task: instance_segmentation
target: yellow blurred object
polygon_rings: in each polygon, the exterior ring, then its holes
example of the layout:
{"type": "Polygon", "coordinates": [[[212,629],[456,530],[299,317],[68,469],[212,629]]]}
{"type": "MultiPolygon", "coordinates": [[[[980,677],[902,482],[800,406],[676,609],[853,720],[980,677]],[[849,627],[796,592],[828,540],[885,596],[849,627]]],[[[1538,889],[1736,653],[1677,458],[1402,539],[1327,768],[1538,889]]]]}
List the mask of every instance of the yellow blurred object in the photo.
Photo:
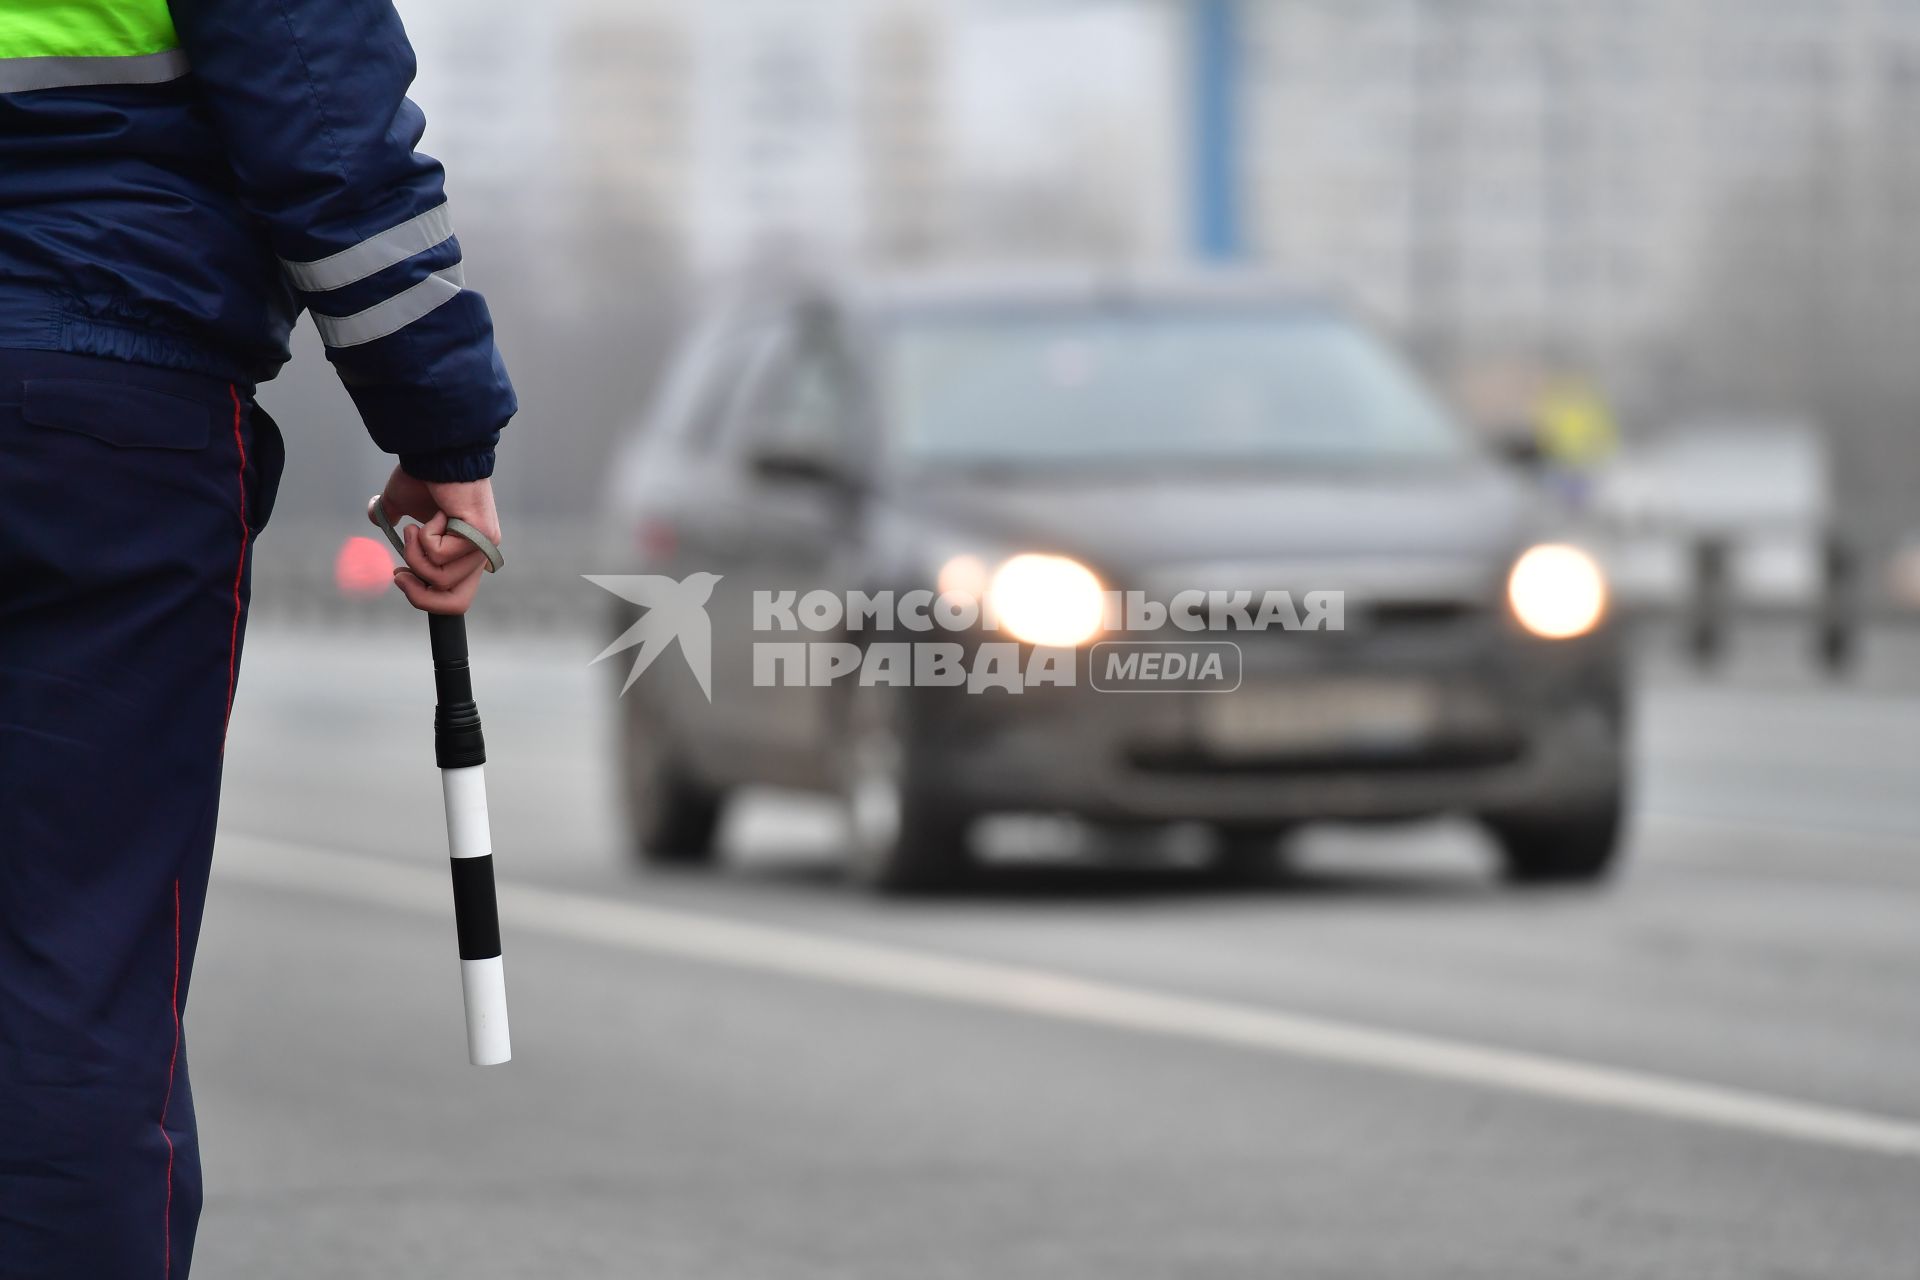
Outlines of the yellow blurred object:
{"type": "Polygon", "coordinates": [[[1591,385],[1580,379],[1566,378],[1553,381],[1540,396],[1534,415],[1538,444],[1546,460],[1576,470],[1591,469],[1612,457],[1619,448],[1619,428],[1605,401],[1591,385]]]}

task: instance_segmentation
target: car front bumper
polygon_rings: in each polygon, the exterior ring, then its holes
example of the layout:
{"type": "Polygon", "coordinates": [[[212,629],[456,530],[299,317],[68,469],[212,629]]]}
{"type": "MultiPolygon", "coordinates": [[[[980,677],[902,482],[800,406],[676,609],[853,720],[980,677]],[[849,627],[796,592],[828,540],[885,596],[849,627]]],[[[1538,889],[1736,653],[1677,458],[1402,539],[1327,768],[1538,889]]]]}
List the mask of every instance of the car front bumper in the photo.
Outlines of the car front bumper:
{"type": "Polygon", "coordinates": [[[1084,678],[1071,688],[1040,687],[1018,694],[920,690],[913,734],[924,763],[955,798],[975,810],[1051,811],[1110,821],[1202,821],[1247,825],[1307,821],[1411,818],[1453,812],[1513,815],[1551,814],[1611,803],[1623,787],[1625,703],[1617,639],[1607,632],[1572,642],[1539,642],[1504,631],[1413,643],[1316,639],[1247,653],[1241,685],[1232,692],[1124,693],[1097,690],[1084,678]],[[1424,733],[1394,743],[1343,740],[1335,725],[1323,741],[1293,739],[1271,753],[1241,740],[1226,751],[1209,731],[1208,698],[1281,699],[1305,692],[1384,686],[1420,689],[1434,713],[1424,733]]]}

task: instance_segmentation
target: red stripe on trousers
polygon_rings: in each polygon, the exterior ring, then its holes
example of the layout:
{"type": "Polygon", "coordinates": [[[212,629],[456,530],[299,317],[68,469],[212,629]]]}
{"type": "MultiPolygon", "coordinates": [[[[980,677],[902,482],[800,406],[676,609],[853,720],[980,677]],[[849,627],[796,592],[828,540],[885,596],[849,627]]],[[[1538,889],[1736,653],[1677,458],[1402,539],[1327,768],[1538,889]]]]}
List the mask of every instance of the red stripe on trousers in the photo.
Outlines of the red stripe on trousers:
{"type": "MultiPolygon", "coordinates": [[[[173,883],[173,971],[170,1000],[173,1037],[165,1094],[159,1120],[160,1132],[168,1151],[163,1229],[163,1276],[171,1275],[171,1214],[175,1149],[165,1124],[177,1071],[181,1037],[179,990],[182,957],[180,883],[177,878],[173,883]]],[[[237,671],[237,653],[243,606],[241,597],[250,534],[246,506],[246,453],[243,431],[243,406],[236,387],[230,384],[229,390],[233,406],[233,429],[237,455],[238,509],[240,525],[240,542],[233,585],[233,615],[230,629],[225,717],[230,721],[237,671]]]]}
{"type": "Polygon", "coordinates": [[[247,460],[242,430],[242,403],[235,386],[229,385],[233,406],[233,429],[238,457],[239,514],[241,529],[240,548],[233,585],[233,601],[234,607],[230,637],[226,711],[226,718],[230,721],[237,671],[237,653],[242,613],[241,593],[248,549],[249,531],[247,514],[245,469],[247,460]]]}

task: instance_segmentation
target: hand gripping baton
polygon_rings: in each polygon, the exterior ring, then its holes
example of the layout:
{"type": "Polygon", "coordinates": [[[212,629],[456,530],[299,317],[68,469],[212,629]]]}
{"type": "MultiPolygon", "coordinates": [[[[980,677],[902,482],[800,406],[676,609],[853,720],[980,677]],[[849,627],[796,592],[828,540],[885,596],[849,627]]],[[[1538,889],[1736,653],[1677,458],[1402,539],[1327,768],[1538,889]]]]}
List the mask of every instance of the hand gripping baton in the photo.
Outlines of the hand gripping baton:
{"type": "MultiPolygon", "coordinates": [[[[465,620],[461,615],[428,615],[436,688],[435,751],[442,778],[469,1055],[474,1066],[506,1063],[511,1057],[504,976],[483,768],[485,755],[480,717],[473,698],[465,620]]],[[[505,563],[496,544],[464,520],[449,518],[448,531],[468,538],[485,557],[487,572],[496,572],[505,563]]],[[[404,558],[404,544],[379,495],[370,502],[369,515],[404,558]]]]}

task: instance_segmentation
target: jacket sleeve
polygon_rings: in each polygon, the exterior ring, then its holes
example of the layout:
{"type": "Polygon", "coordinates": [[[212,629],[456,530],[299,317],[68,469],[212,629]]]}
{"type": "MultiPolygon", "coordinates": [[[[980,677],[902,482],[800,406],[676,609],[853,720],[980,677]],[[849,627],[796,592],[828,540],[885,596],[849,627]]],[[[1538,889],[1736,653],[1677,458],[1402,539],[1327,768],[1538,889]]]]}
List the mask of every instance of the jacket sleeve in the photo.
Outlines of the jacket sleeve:
{"type": "Polygon", "coordinates": [[[518,407],[494,342],[491,318],[482,295],[464,287],[459,243],[453,236],[440,163],[417,151],[425,116],[407,97],[416,59],[391,0],[171,0],[175,24],[209,110],[225,143],[244,204],[263,225],[289,287],[312,314],[334,365],[376,443],[422,480],[472,480],[491,474],[499,433],[518,407]]]}

